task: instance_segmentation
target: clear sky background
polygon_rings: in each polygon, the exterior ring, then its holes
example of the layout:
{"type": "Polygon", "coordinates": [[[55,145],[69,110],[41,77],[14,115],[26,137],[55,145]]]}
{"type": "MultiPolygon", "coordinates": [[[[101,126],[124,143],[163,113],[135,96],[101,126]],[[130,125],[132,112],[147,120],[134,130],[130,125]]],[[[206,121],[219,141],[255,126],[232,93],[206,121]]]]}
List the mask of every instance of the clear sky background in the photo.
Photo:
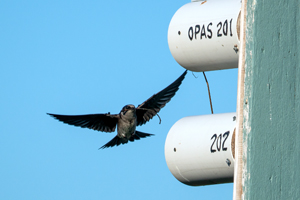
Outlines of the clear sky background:
{"type": "MultiPolygon", "coordinates": [[[[175,179],[166,165],[164,154],[164,144],[168,132],[175,122],[186,116],[210,114],[209,100],[205,81],[201,73],[188,73],[175,97],[159,112],[162,122],[156,117],[146,124],[136,129],[141,131],[155,134],[155,136],[117,147],[101,150],[97,149],[113,138],[116,133],[105,133],[76,127],[64,124],[50,117],[45,113],[68,114],[118,113],[125,104],[138,105],[171,83],[185,71],[173,58],[168,48],[167,33],[169,22],[176,11],[185,4],[191,2],[186,0],[168,1],[69,1],[27,1],[1,0],[0,5],[0,63],[1,67],[0,80],[1,95],[0,100],[1,119],[0,134],[0,199],[46,199],[53,200],[104,199],[232,199],[233,184],[226,184],[198,187],[186,186],[175,179]]],[[[215,113],[235,112],[237,92],[237,69],[206,72],[210,85],[215,113]]]]}

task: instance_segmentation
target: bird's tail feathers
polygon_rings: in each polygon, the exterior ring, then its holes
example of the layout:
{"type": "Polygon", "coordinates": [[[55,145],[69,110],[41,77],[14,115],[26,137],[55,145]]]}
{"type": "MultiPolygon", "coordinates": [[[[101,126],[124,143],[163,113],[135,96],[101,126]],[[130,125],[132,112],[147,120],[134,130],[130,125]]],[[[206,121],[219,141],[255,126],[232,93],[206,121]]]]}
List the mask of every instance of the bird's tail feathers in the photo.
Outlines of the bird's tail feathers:
{"type": "Polygon", "coordinates": [[[150,136],[154,134],[151,134],[145,133],[138,131],[136,131],[135,134],[130,137],[129,139],[132,143],[134,140],[139,140],[141,138],[149,137],[150,136]]]}
{"type": "Polygon", "coordinates": [[[109,147],[118,146],[121,144],[125,144],[129,141],[133,142],[135,140],[140,140],[138,139],[148,137],[153,135],[155,134],[151,134],[140,132],[141,131],[136,131],[135,134],[130,137],[129,140],[126,138],[121,138],[117,136],[119,135],[117,135],[111,140],[107,143],[98,149],[104,149],[109,147]]]}
{"type": "Polygon", "coordinates": [[[118,146],[121,144],[125,144],[128,143],[128,139],[126,138],[121,138],[116,135],[114,138],[107,143],[98,149],[104,149],[109,147],[118,146]]]}

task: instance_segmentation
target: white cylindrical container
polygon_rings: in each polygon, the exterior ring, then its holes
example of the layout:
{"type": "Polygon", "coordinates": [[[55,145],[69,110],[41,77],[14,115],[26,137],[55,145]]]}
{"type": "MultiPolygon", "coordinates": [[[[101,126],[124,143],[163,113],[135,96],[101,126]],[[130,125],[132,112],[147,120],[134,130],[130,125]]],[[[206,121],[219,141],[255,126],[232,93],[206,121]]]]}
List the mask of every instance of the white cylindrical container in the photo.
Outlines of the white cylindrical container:
{"type": "Polygon", "coordinates": [[[218,114],[186,117],[181,119],[174,124],[168,133],[165,144],[165,158],[169,169],[176,179],[185,184],[195,186],[234,182],[233,181],[234,167],[234,135],[236,124],[236,113],[227,113],[223,114],[218,114]]]}
{"type": "Polygon", "coordinates": [[[239,27],[239,16],[241,5],[241,0],[210,0],[208,1],[200,1],[188,3],[180,8],[174,15],[169,25],[168,36],[168,40],[169,48],[174,58],[180,65],[186,69],[197,72],[234,68],[238,68],[238,57],[239,41],[238,37],[239,27]]]}

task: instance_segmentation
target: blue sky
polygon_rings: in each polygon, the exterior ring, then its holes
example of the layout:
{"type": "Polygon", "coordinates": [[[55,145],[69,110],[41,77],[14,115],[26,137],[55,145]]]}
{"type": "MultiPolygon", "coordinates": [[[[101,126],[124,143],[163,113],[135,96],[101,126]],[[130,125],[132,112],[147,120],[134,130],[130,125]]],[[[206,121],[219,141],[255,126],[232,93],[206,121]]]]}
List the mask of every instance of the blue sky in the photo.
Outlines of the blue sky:
{"type": "MultiPolygon", "coordinates": [[[[195,73],[196,78],[189,72],[176,95],[159,113],[162,123],[156,116],[145,125],[136,129],[141,131],[155,134],[155,136],[122,146],[101,150],[97,149],[114,137],[115,133],[105,133],[66,125],[50,117],[45,113],[67,114],[118,113],[125,104],[138,105],[171,83],[185,71],[173,58],[168,48],[167,33],[169,22],[177,9],[190,1],[135,1],[11,1],[1,0],[0,5],[0,62],[1,66],[0,81],[1,94],[0,103],[1,116],[0,137],[0,199],[130,199],[232,199],[233,184],[226,184],[198,187],[187,186],[177,181],[168,170],[164,155],[164,145],[167,134],[174,123],[185,116],[210,114],[210,109],[206,85],[202,73],[195,73]]],[[[206,72],[210,85],[215,113],[235,112],[236,108],[237,76],[237,69],[206,72]]]]}

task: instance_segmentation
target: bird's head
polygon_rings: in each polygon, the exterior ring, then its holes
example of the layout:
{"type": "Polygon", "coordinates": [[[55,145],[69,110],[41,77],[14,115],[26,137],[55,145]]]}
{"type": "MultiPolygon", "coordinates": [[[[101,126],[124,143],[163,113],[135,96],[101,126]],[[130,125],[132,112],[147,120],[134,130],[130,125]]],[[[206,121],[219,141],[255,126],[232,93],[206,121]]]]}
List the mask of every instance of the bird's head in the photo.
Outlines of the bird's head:
{"type": "Polygon", "coordinates": [[[131,112],[136,110],[136,109],[134,105],[130,104],[129,104],[125,106],[124,106],[121,111],[121,114],[125,115],[128,111],[131,113],[133,113],[131,112]]]}

